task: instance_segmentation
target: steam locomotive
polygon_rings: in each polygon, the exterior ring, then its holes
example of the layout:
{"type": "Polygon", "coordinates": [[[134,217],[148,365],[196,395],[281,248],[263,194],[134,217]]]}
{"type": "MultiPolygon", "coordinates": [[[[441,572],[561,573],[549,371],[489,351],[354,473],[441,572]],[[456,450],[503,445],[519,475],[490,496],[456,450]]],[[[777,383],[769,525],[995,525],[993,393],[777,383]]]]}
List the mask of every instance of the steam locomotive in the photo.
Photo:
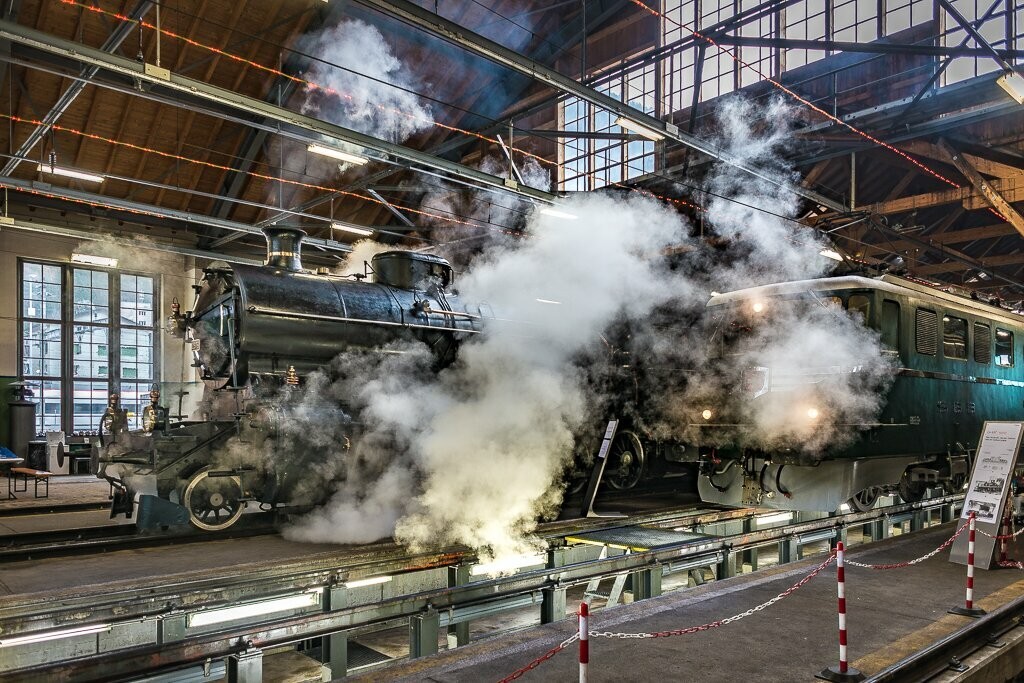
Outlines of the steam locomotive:
{"type": "Polygon", "coordinates": [[[325,366],[343,350],[379,348],[397,340],[415,340],[428,346],[438,367],[451,363],[461,341],[480,332],[485,316],[483,309],[469,310],[452,291],[453,270],[446,260],[433,255],[403,251],[382,252],[372,258],[373,282],[368,282],[365,273],[347,277],[304,270],[301,263],[302,231],[288,228],[266,229],[267,257],[264,266],[231,265],[215,261],[205,268],[192,311],[183,314],[175,308],[167,323],[168,332],[190,344],[195,365],[205,386],[203,399],[194,418],[143,433],[111,428],[95,455],[95,471],[112,486],[112,514],[135,514],[138,527],[151,528],[190,523],[201,530],[222,530],[237,522],[249,502],[269,508],[289,503],[302,486],[305,474],[322,454],[314,453],[280,462],[225,464],[218,454],[230,440],[244,448],[258,449],[277,432],[276,424],[301,376],[325,366]]]}
{"type": "MultiPolygon", "coordinates": [[[[703,500],[730,505],[754,505],[793,510],[835,511],[845,502],[858,511],[870,508],[882,492],[896,492],[906,501],[920,500],[930,487],[960,492],[966,483],[984,420],[1019,420],[1024,402],[1024,376],[1021,371],[1024,318],[997,305],[907,278],[887,274],[877,277],[847,276],[781,283],[714,295],[705,308],[710,359],[705,373],[719,377],[721,388],[688,404],[684,436],[677,442],[660,442],[639,430],[623,431],[612,448],[640,468],[657,453],[698,465],[698,490],[703,500]],[[879,387],[881,409],[852,421],[831,398],[838,384],[849,384],[866,366],[860,363],[820,366],[810,357],[783,366],[748,355],[740,362],[733,351],[777,309],[834,307],[841,314],[855,313],[877,336],[888,364],[888,387],[879,387]],[[750,441],[752,417],[765,409],[786,425],[788,434],[769,445],[750,441]],[[818,432],[837,436],[808,448],[818,432]]],[[[861,358],[862,363],[878,362],[878,346],[871,347],[876,358],[861,358]]]]}

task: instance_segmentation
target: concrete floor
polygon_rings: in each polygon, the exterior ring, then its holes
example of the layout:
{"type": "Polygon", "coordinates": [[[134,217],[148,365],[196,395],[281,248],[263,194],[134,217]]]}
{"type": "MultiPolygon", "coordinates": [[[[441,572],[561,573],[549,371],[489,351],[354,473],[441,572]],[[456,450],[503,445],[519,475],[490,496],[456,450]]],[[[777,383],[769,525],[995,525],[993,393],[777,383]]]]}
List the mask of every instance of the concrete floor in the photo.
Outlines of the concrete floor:
{"type": "MultiPolygon", "coordinates": [[[[682,680],[699,682],[774,681],[812,681],[816,673],[838,661],[835,570],[834,564],[789,597],[738,622],[696,634],[654,639],[591,639],[590,681],[631,681],[682,680]]],[[[964,603],[965,567],[949,563],[947,551],[917,566],[887,571],[847,567],[849,654],[853,665],[870,675],[966,623],[966,618],[946,614],[948,608],[964,603]]],[[[598,611],[591,616],[591,630],[634,633],[669,630],[713,622],[745,611],[772,598],[796,583],[821,561],[819,557],[631,604],[598,611]]],[[[499,680],[547,651],[572,633],[575,625],[568,621],[526,629],[473,643],[465,647],[356,676],[352,680],[423,681],[445,682],[499,680]]],[[[941,544],[954,530],[949,523],[910,537],[896,538],[850,550],[851,559],[873,563],[899,562],[921,556],[941,544]]],[[[977,572],[975,600],[988,610],[1024,594],[1024,572],[1005,569],[977,572]]],[[[521,677],[522,681],[576,680],[578,673],[575,644],[521,677]]]]}
{"type": "Polygon", "coordinates": [[[7,472],[0,474],[0,516],[6,510],[39,507],[62,504],[93,502],[100,503],[109,501],[109,484],[93,475],[54,475],[50,477],[49,494],[46,498],[34,498],[34,483],[30,480],[26,491],[14,493],[18,498],[12,499],[7,498],[7,472]]]}

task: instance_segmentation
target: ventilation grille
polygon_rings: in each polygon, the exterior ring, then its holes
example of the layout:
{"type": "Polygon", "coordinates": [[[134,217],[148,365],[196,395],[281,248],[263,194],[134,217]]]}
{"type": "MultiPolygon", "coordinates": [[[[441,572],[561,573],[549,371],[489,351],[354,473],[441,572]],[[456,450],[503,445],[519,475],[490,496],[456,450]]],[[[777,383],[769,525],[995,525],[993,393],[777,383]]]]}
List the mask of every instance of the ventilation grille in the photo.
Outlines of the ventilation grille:
{"type": "Polygon", "coordinates": [[[916,348],[917,352],[925,355],[936,355],[937,351],[938,327],[938,321],[937,314],[933,311],[922,309],[917,309],[916,314],[916,348]]]}
{"type": "Polygon", "coordinates": [[[983,324],[975,323],[974,328],[974,359],[976,363],[987,364],[991,362],[991,331],[989,326],[983,324]]]}

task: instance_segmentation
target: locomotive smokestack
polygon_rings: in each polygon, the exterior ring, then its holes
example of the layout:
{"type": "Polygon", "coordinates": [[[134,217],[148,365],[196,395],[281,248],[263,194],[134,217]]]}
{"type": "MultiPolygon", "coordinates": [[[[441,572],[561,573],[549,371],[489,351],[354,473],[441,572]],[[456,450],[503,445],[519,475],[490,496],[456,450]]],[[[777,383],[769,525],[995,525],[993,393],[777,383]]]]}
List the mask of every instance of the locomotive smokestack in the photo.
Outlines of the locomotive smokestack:
{"type": "Polygon", "coordinates": [[[306,232],[296,228],[266,228],[263,230],[267,241],[267,254],[265,265],[279,269],[295,272],[302,271],[301,256],[301,244],[306,232]]]}

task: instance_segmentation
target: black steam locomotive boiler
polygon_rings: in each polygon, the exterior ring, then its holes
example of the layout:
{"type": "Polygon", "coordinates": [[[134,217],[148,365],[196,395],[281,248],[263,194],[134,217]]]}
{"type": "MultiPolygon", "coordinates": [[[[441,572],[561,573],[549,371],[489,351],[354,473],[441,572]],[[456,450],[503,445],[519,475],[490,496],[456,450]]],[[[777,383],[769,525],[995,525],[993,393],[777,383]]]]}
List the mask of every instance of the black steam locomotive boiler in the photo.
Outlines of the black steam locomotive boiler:
{"type": "MultiPolygon", "coordinates": [[[[220,261],[207,265],[191,311],[183,314],[176,308],[168,320],[167,331],[191,346],[194,363],[206,387],[199,409],[189,419],[139,432],[112,429],[96,452],[96,472],[111,484],[113,496],[112,514],[134,515],[141,529],[186,524],[208,531],[223,530],[236,522],[250,502],[265,508],[291,504],[310,462],[294,462],[234,462],[222,456],[228,448],[261,448],[276,435],[275,418],[307,373],[323,367],[345,350],[379,348],[398,340],[418,340],[429,347],[439,368],[453,361],[460,342],[480,331],[484,316],[480,308],[469,312],[451,289],[454,273],[448,261],[433,255],[404,251],[381,252],[372,258],[372,282],[365,274],[342,276],[302,269],[300,249],[304,232],[288,228],[266,229],[268,252],[264,266],[231,265],[220,261]]],[[[307,458],[324,457],[312,452],[307,458]]]]}

